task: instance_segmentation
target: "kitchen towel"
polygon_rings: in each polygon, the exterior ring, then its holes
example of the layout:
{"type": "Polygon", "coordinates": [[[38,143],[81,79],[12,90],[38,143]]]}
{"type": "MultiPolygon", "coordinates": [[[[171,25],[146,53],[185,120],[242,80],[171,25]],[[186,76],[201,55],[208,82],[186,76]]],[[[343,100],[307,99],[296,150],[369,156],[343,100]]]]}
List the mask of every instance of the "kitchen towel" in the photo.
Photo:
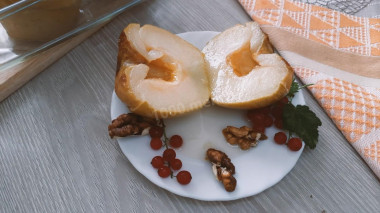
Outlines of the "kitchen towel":
{"type": "Polygon", "coordinates": [[[286,0],[238,0],[254,21],[259,23],[263,31],[267,33],[272,44],[294,69],[296,75],[301,79],[304,84],[314,84],[308,88],[347,139],[380,179],[380,19],[357,17],[326,8],[301,2],[286,0]]]}
{"type": "Polygon", "coordinates": [[[361,10],[374,0],[296,0],[306,3],[308,3],[328,8],[349,14],[354,14],[361,10]]]}

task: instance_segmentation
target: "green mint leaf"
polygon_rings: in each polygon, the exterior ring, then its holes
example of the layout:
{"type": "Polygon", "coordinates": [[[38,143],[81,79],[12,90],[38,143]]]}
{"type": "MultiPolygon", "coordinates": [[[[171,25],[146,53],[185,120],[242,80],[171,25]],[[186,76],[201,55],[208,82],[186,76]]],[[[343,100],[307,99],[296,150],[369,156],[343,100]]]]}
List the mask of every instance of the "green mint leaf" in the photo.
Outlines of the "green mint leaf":
{"type": "Polygon", "coordinates": [[[293,81],[289,90],[288,94],[287,95],[289,99],[290,97],[290,99],[294,97],[296,95],[294,94],[298,92],[300,88],[299,84],[295,81],[295,78],[293,78],[293,81]]]}
{"type": "Polygon", "coordinates": [[[295,79],[294,77],[291,85],[291,86],[287,95],[288,98],[292,99],[298,91],[309,86],[314,85],[312,84],[308,84],[301,86],[295,81],[295,79]]]}
{"type": "Polygon", "coordinates": [[[290,132],[296,133],[305,143],[309,148],[314,149],[318,141],[318,126],[321,126],[322,124],[319,118],[315,114],[315,113],[310,110],[308,106],[303,105],[299,105],[295,106],[289,103],[284,106],[283,113],[283,125],[284,129],[286,129],[290,132]]]}

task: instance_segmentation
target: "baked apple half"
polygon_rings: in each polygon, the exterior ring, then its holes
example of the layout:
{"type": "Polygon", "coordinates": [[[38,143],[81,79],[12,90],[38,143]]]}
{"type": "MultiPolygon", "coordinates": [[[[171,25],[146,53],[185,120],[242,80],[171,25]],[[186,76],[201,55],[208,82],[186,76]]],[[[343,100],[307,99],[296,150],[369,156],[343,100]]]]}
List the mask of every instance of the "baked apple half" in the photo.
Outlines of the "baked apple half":
{"type": "Polygon", "coordinates": [[[133,112],[147,117],[158,118],[164,118],[171,117],[189,112],[200,108],[206,104],[210,97],[210,93],[208,80],[206,72],[207,67],[202,52],[188,42],[173,34],[163,29],[150,25],[145,25],[141,28],[139,24],[129,24],[122,32],[119,39],[119,47],[117,67],[117,72],[115,82],[115,91],[118,96],[128,107],[133,112]]]}
{"type": "Polygon", "coordinates": [[[209,65],[208,73],[210,81],[211,93],[211,100],[218,105],[231,108],[237,108],[246,109],[263,107],[272,104],[287,94],[292,83],[293,71],[284,59],[274,52],[267,37],[261,30],[258,24],[254,22],[250,22],[245,25],[237,25],[228,29],[215,37],[204,47],[203,51],[205,58],[209,65]]]}

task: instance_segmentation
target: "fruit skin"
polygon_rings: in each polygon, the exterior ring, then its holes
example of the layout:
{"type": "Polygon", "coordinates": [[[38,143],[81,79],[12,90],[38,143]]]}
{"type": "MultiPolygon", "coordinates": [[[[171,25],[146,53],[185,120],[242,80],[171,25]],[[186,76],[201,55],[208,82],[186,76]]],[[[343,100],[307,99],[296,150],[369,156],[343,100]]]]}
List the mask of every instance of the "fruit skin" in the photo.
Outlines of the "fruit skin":
{"type": "Polygon", "coordinates": [[[287,144],[288,148],[293,151],[299,151],[302,147],[302,142],[300,138],[293,138],[289,139],[289,140],[287,144]]]}
{"type": "Polygon", "coordinates": [[[266,128],[264,126],[260,125],[258,125],[254,124],[252,128],[254,132],[257,132],[265,134],[265,132],[266,128]]]}
{"type": "MultiPolygon", "coordinates": [[[[209,101],[210,91],[208,85],[208,79],[206,73],[207,66],[202,53],[194,46],[175,35],[163,29],[149,25],[144,25],[141,29],[139,24],[129,24],[121,33],[119,39],[119,48],[117,64],[117,68],[115,82],[115,92],[121,101],[127,105],[131,112],[147,117],[159,119],[172,117],[191,112],[204,106],[209,101]],[[166,93],[162,92],[162,85],[157,87],[156,83],[165,80],[157,79],[145,79],[149,72],[149,63],[153,63],[161,58],[156,59],[146,58],[150,54],[139,52],[136,47],[142,45],[146,48],[141,40],[135,42],[129,41],[134,37],[133,32],[150,31],[148,30],[159,32],[166,38],[171,38],[171,42],[176,44],[177,49],[186,45],[184,52],[192,52],[190,54],[197,59],[187,62],[187,66],[194,63],[194,67],[187,67],[180,62],[176,62],[184,66],[179,69],[176,66],[176,71],[181,70],[180,74],[175,74],[176,80],[171,82],[166,82],[166,93]],[[148,88],[154,88],[163,100],[166,99],[163,105],[158,106],[153,104],[150,100],[146,100],[144,94],[140,94],[137,88],[141,85],[141,82],[149,82],[148,88]],[[186,106],[174,99],[170,103],[167,101],[173,97],[181,97],[187,94],[188,102],[186,106]],[[183,82],[193,87],[180,92],[175,92],[179,88],[183,88],[181,86],[183,82]],[[189,68],[187,74],[181,71],[189,68]],[[193,95],[191,99],[188,94],[193,95]]],[[[177,57],[172,55],[167,56],[164,51],[163,61],[171,57],[177,57]]]]}
{"type": "Polygon", "coordinates": [[[283,123],[282,119],[275,119],[274,122],[275,127],[277,127],[279,129],[283,129],[283,123]]]}
{"type": "Polygon", "coordinates": [[[272,126],[273,124],[273,120],[271,116],[267,115],[265,115],[264,120],[264,127],[267,127],[265,128],[272,126]]]}
{"type": "Polygon", "coordinates": [[[264,107],[274,103],[279,100],[287,94],[292,83],[293,74],[293,70],[290,66],[281,56],[274,54],[266,35],[260,29],[257,23],[251,22],[244,25],[237,25],[226,30],[212,39],[202,51],[205,55],[206,60],[209,62],[210,67],[208,72],[212,90],[211,97],[213,102],[218,105],[229,108],[246,109],[252,109],[264,107]],[[253,67],[252,71],[244,76],[239,76],[234,73],[234,68],[228,64],[228,57],[241,49],[247,49],[243,46],[247,44],[248,39],[252,58],[257,64],[263,66],[253,67]],[[281,72],[280,82],[274,82],[266,77],[278,72],[266,70],[264,67],[269,67],[274,60],[281,72]],[[259,91],[260,87],[255,86],[259,81],[266,85],[275,83],[275,87],[271,87],[267,95],[259,91]],[[257,96],[246,96],[241,94],[262,94],[257,96]],[[261,75],[254,78],[253,75],[257,75],[258,72],[266,72],[261,75]],[[224,96],[225,91],[233,91],[224,96]],[[240,81],[232,86],[235,81],[240,81]],[[245,38],[251,33],[251,37],[245,38]],[[255,43],[253,44],[251,39],[252,37],[255,43]],[[251,82],[253,78],[257,82],[251,82]],[[252,79],[244,78],[248,76],[252,79]],[[235,90],[235,86],[239,88],[235,90]]]}
{"type": "Polygon", "coordinates": [[[177,180],[180,184],[185,185],[189,184],[191,181],[192,177],[190,173],[190,172],[183,170],[185,171],[180,171],[176,176],[177,180]]]}
{"type": "MultiPolygon", "coordinates": [[[[129,83],[131,79],[130,73],[133,68],[132,66],[128,67],[122,66],[118,71],[116,76],[115,83],[115,91],[119,99],[126,104],[131,111],[137,114],[148,117],[155,118],[154,108],[153,108],[146,102],[140,102],[136,96],[132,93],[130,92],[132,89],[129,83]]],[[[139,65],[134,65],[137,66],[139,65]]]]}
{"type": "Polygon", "coordinates": [[[173,135],[169,140],[170,147],[171,145],[174,148],[178,148],[182,146],[183,142],[183,140],[181,136],[177,135],[173,135]]]}
{"type": "Polygon", "coordinates": [[[164,131],[162,127],[156,126],[154,126],[149,129],[149,134],[151,137],[152,138],[161,138],[163,135],[163,131],[164,131]]]}
{"type": "Polygon", "coordinates": [[[159,168],[163,167],[164,165],[164,161],[162,157],[160,156],[156,156],[152,159],[151,163],[153,167],[158,169],[159,168]]]}
{"type": "Polygon", "coordinates": [[[175,159],[176,155],[176,152],[172,149],[166,149],[163,153],[163,158],[165,161],[170,162],[171,160],[175,159]]]}
{"type": "Polygon", "coordinates": [[[174,170],[178,170],[181,169],[182,165],[182,161],[178,159],[174,159],[169,162],[170,163],[170,167],[174,170]]]}
{"type": "Polygon", "coordinates": [[[160,167],[157,172],[158,172],[159,176],[163,178],[165,178],[170,176],[171,172],[170,168],[166,166],[162,166],[164,167],[160,167]]]}
{"type": "Polygon", "coordinates": [[[249,113],[248,115],[248,119],[252,121],[251,122],[258,125],[262,125],[264,121],[265,117],[265,115],[257,112],[253,113],[249,113]]]}
{"type": "Polygon", "coordinates": [[[269,114],[271,110],[271,106],[266,106],[268,107],[264,107],[262,108],[256,109],[256,111],[262,114],[267,115],[269,114]]]}
{"type": "Polygon", "coordinates": [[[271,113],[275,119],[282,119],[284,105],[280,104],[278,105],[276,105],[272,108],[271,113]]]}
{"type": "Polygon", "coordinates": [[[157,150],[161,149],[162,145],[162,140],[159,138],[152,138],[150,142],[150,145],[153,150],[157,150]]]}
{"type": "Polygon", "coordinates": [[[285,144],[287,140],[287,137],[285,133],[283,132],[280,132],[276,133],[274,137],[274,141],[278,144],[285,144]]]}
{"type": "Polygon", "coordinates": [[[278,101],[282,104],[286,104],[290,101],[289,100],[286,96],[281,99],[278,101]]]}

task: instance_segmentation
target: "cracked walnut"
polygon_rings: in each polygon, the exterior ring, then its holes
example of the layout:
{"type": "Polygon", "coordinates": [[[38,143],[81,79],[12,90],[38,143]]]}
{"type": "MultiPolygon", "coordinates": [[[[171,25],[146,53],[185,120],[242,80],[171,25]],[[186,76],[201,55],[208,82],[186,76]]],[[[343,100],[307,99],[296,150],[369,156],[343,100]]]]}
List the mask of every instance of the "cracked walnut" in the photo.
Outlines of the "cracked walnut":
{"type": "Polygon", "coordinates": [[[262,133],[255,132],[250,128],[246,126],[243,126],[239,128],[231,126],[227,126],[226,128],[222,130],[222,132],[227,142],[231,144],[232,145],[237,145],[243,150],[247,150],[251,147],[257,146],[258,140],[263,140],[268,139],[266,135],[262,133]]]}

